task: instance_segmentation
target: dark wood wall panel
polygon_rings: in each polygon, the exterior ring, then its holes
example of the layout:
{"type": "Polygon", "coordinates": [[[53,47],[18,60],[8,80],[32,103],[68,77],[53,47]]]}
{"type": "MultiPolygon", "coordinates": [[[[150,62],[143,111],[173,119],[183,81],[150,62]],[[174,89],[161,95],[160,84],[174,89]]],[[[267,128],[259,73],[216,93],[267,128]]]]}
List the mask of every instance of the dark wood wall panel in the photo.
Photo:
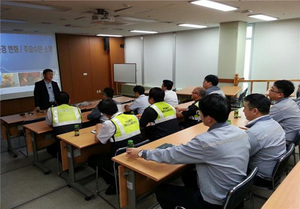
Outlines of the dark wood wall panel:
{"type": "Polygon", "coordinates": [[[71,36],[69,39],[69,44],[70,62],[73,78],[73,84],[72,82],[73,90],[73,94],[74,92],[73,98],[71,98],[73,102],[78,102],[92,100],[93,98],[92,92],[93,90],[92,84],[91,67],[90,50],[88,37],[76,36],[71,36]]]}
{"type": "Polygon", "coordinates": [[[89,40],[90,50],[91,54],[90,59],[91,57],[91,71],[92,75],[93,95],[94,98],[102,98],[101,94],[99,91],[97,94],[97,90],[101,90],[102,91],[105,87],[109,87],[111,86],[110,81],[111,76],[110,72],[109,57],[109,52],[104,50],[104,42],[103,38],[95,37],[90,37],[89,40]]]}
{"type": "Polygon", "coordinates": [[[58,34],[60,35],[56,35],[57,51],[58,55],[58,59],[60,71],[60,76],[62,88],[61,90],[68,92],[73,97],[74,94],[73,89],[73,84],[72,86],[73,80],[72,71],[70,63],[70,58],[69,41],[69,35],[68,35],[58,34]]]}
{"type": "Polygon", "coordinates": [[[32,97],[27,97],[25,98],[21,98],[17,99],[7,100],[1,101],[1,116],[16,114],[20,113],[33,111],[35,107],[34,102],[34,98],[32,97]]]}
{"type": "MultiPolygon", "coordinates": [[[[124,38],[110,38],[110,59],[111,77],[111,85],[114,86],[115,86],[114,82],[113,65],[116,64],[120,64],[125,63],[124,48],[121,47],[121,44],[124,45],[124,38]]],[[[121,89],[119,84],[118,89],[121,89]]]]}

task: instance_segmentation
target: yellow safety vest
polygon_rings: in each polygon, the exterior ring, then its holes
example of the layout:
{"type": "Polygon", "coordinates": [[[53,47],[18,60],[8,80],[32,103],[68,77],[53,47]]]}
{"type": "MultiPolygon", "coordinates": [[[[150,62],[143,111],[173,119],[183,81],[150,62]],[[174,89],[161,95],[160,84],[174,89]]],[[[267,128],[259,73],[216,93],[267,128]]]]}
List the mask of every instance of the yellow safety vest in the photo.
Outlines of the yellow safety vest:
{"type": "Polygon", "coordinates": [[[128,139],[141,133],[140,130],[139,122],[138,118],[134,115],[124,114],[120,113],[120,114],[111,119],[111,120],[114,124],[116,128],[116,131],[114,135],[114,141],[111,137],[110,141],[113,142],[117,142],[122,141],[126,139],[128,139]]]}
{"type": "MultiPolygon", "coordinates": [[[[200,110],[197,110],[195,115],[193,116],[188,117],[192,120],[200,121],[201,120],[200,115],[200,110]]],[[[197,101],[194,105],[199,109],[199,101],[197,101]]]]}
{"type": "Polygon", "coordinates": [[[177,118],[176,117],[176,111],[174,107],[165,102],[159,102],[152,104],[150,107],[154,109],[157,113],[158,115],[154,122],[154,124],[152,122],[151,125],[153,125],[158,124],[169,120],[177,118]]]}
{"type": "Polygon", "coordinates": [[[79,110],[77,107],[73,107],[66,104],[62,104],[62,105],[56,107],[52,107],[51,109],[52,115],[52,123],[53,127],[78,123],[81,123],[81,115],[79,110]]]}

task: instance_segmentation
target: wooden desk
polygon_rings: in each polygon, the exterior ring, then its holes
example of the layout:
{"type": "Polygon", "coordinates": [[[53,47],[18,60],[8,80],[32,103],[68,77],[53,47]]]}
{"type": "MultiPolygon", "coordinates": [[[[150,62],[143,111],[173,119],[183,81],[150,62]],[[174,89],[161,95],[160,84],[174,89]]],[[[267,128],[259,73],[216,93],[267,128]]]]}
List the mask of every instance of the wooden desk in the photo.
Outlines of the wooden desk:
{"type": "Polygon", "coordinates": [[[109,143],[106,145],[101,144],[99,141],[94,139],[94,134],[90,132],[96,128],[94,127],[89,127],[80,130],[80,135],[75,137],[73,132],[70,132],[56,136],[61,140],[61,149],[63,169],[64,171],[66,168],[66,160],[67,162],[67,167],[69,170],[69,175],[67,181],[68,185],[72,187],[84,195],[86,200],[88,200],[93,196],[93,192],[77,182],[75,178],[75,170],[74,172],[75,163],[81,163],[86,160],[90,156],[94,154],[98,154],[102,152],[109,152],[109,143]]]}
{"type": "Polygon", "coordinates": [[[135,98],[124,96],[116,96],[118,97],[113,97],[113,100],[122,104],[131,102],[135,100],[135,98]]]}
{"type": "Polygon", "coordinates": [[[73,105],[79,108],[82,112],[88,111],[94,109],[96,107],[100,100],[94,100],[92,101],[85,102],[88,104],[87,105],[83,105],[84,103],[84,102],[78,103],[73,105]]]}
{"type": "Polygon", "coordinates": [[[299,182],[300,172],[300,162],[297,163],[297,164],[291,171],[288,175],[278,187],[269,198],[263,206],[262,209],[293,209],[300,208],[300,186],[299,182]]]}
{"type": "Polygon", "coordinates": [[[9,153],[12,154],[13,157],[17,157],[17,153],[14,150],[11,144],[11,138],[15,136],[19,136],[21,131],[23,132],[23,126],[22,126],[24,122],[41,118],[45,118],[46,114],[45,112],[42,113],[32,112],[32,114],[28,114],[27,112],[24,116],[22,116],[19,114],[12,115],[1,117],[1,124],[2,132],[2,136],[6,141],[7,139],[8,149],[9,153]]]}
{"type": "Polygon", "coordinates": [[[230,111],[232,112],[230,113],[228,119],[231,120],[231,124],[245,130],[248,128],[244,127],[248,124],[248,120],[246,118],[244,112],[243,114],[243,109],[245,108],[239,108],[239,118],[234,118],[234,111],[230,111]]]}
{"type": "Polygon", "coordinates": [[[189,106],[195,102],[193,101],[188,102],[182,103],[174,107],[179,109],[184,108],[185,109],[189,106]]]}
{"type": "Polygon", "coordinates": [[[221,90],[224,92],[225,96],[233,96],[233,97],[237,95],[243,88],[244,87],[236,86],[223,86],[222,88],[221,86],[221,90]]]}
{"type": "MultiPolygon", "coordinates": [[[[33,153],[33,165],[37,167],[41,170],[42,170],[44,174],[46,174],[50,173],[50,169],[43,165],[39,160],[38,151],[44,149],[52,144],[56,141],[55,137],[53,133],[53,128],[45,123],[45,121],[42,121],[38,122],[24,125],[25,132],[28,152],[33,153]]],[[[82,113],[82,123],[86,123],[90,121],[87,118],[87,116],[91,111],[87,112],[82,113]]]]}
{"type": "Polygon", "coordinates": [[[176,94],[180,96],[189,96],[193,93],[191,92],[197,87],[193,86],[195,87],[186,87],[180,90],[176,91],[176,94]]]}

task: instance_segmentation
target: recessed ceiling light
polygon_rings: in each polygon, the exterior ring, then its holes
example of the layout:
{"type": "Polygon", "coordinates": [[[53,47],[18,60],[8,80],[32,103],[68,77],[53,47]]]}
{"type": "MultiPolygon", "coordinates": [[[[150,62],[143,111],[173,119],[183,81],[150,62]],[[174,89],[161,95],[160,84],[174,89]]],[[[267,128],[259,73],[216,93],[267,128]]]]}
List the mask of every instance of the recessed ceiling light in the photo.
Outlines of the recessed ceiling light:
{"type": "Polygon", "coordinates": [[[129,31],[135,33],[139,33],[152,34],[156,34],[159,32],[154,31],[150,31],[136,30],[131,30],[129,31]]]}
{"type": "Polygon", "coordinates": [[[185,27],[198,28],[206,28],[208,27],[203,25],[189,24],[178,24],[178,26],[185,27]]]}
{"type": "Polygon", "coordinates": [[[238,8],[234,7],[228,5],[215,2],[207,0],[202,0],[198,1],[194,1],[190,2],[190,3],[197,5],[206,7],[222,11],[226,12],[228,11],[232,11],[237,9],[238,8]]]}
{"type": "Polygon", "coordinates": [[[258,19],[266,21],[271,21],[278,20],[278,18],[276,18],[269,16],[261,14],[256,14],[258,15],[249,15],[249,17],[258,19]]]}
{"type": "Polygon", "coordinates": [[[124,37],[122,35],[118,35],[104,34],[98,34],[95,36],[106,37],[124,37]]]}

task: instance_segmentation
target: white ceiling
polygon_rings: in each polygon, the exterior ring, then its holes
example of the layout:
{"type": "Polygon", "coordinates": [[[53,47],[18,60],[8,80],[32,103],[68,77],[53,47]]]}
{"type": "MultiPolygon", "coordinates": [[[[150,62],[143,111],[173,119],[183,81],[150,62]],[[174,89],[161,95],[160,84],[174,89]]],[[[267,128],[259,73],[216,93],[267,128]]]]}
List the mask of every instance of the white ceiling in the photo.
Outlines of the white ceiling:
{"type": "Polygon", "coordinates": [[[17,1],[23,3],[23,5],[11,5],[11,1],[5,1],[1,0],[1,32],[8,32],[45,33],[60,33],[90,35],[94,35],[98,33],[113,34],[119,34],[125,36],[133,36],[137,34],[128,31],[133,29],[144,30],[152,30],[161,33],[186,30],[192,29],[177,26],[177,24],[182,23],[200,24],[210,27],[216,27],[223,22],[242,21],[251,23],[260,21],[247,16],[251,14],[264,14],[279,18],[280,20],[300,18],[300,0],[285,1],[285,0],[278,1],[264,0],[266,1],[243,0],[220,0],[217,2],[222,2],[232,6],[238,7],[238,10],[229,12],[223,12],[190,4],[189,1],[170,1],[88,1],[56,1],[48,0],[42,1],[38,0],[34,1],[17,1]],[[104,9],[109,15],[105,19],[103,15],[96,15],[97,9],[104,9]],[[36,5],[46,5],[54,7],[38,8],[33,8],[36,5]],[[20,22],[7,22],[7,20],[16,20],[20,22]]]}

